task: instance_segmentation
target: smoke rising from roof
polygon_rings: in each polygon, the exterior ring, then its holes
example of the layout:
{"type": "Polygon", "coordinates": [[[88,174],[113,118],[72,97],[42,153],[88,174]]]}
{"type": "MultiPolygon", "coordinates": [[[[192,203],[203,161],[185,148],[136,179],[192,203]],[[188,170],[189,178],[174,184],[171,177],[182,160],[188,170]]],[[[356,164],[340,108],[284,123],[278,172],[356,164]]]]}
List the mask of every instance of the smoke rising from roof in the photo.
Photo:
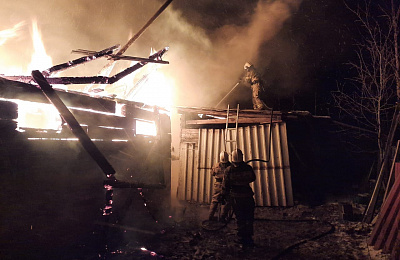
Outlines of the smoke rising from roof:
{"type": "MultiPolygon", "coordinates": [[[[293,13],[299,8],[301,1],[295,0],[285,0],[265,1],[261,0],[239,1],[199,1],[175,0],[127,51],[126,55],[148,57],[151,48],[158,50],[169,45],[170,49],[164,58],[171,63],[163,66],[159,69],[175,81],[174,106],[214,106],[237,82],[243,70],[243,64],[248,61],[261,68],[267,67],[267,57],[260,57],[260,47],[274,37],[293,13]]],[[[78,57],[69,53],[74,49],[100,50],[118,43],[124,45],[130,37],[140,29],[165,1],[161,0],[131,1],[125,0],[116,2],[103,0],[69,1],[56,0],[52,1],[39,0],[33,1],[24,0],[16,1],[1,0],[3,8],[0,12],[0,30],[11,28],[20,22],[27,22],[22,33],[0,46],[0,55],[5,58],[0,62],[0,66],[4,66],[4,61],[11,65],[25,65],[29,63],[32,47],[29,31],[31,20],[36,18],[48,54],[52,57],[55,65],[78,57]]],[[[73,73],[90,76],[98,73],[98,67],[92,69],[91,62],[73,73]]],[[[249,93],[247,99],[251,98],[249,93]]]]}

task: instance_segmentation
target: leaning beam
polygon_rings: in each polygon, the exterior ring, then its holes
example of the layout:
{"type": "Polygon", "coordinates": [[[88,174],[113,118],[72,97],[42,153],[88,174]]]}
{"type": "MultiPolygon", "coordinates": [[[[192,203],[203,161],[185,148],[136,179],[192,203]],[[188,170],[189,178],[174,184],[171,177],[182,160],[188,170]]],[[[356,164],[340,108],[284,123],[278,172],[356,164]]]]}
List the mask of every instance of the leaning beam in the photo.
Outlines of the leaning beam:
{"type": "Polygon", "coordinates": [[[31,73],[33,78],[39,86],[43,93],[50,102],[56,107],[59,112],[61,116],[67,123],[73,134],[77,137],[84,148],[95,161],[109,179],[115,175],[115,170],[97,147],[83,129],[70,111],[59,97],[50,84],[46,80],[42,73],[36,70],[31,73]]]}

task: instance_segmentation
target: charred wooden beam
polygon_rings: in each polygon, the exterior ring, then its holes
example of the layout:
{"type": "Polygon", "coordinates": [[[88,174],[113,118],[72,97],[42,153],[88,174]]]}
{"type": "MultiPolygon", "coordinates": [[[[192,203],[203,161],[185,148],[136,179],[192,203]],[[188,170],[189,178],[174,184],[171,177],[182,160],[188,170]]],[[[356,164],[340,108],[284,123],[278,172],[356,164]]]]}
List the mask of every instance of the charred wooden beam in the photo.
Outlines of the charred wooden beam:
{"type": "MultiPolygon", "coordinates": [[[[173,0],[167,0],[159,9],[139,31],[117,52],[117,56],[121,55],[136,41],[143,33],[154,21],[168,6],[172,1],[173,0]]],[[[111,60],[110,62],[103,67],[99,73],[100,75],[104,75],[104,73],[105,73],[109,74],[115,64],[114,60],[111,60]]]]}
{"type": "Polygon", "coordinates": [[[62,117],[67,123],[71,130],[78,139],[84,148],[95,161],[105,174],[108,178],[113,177],[115,173],[115,170],[97,147],[92,141],[69,110],[62,101],[52,87],[46,80],[39,70],[37,70],[32,72],[32,77],[37,83],[40,87],[44,94],[49,100],[57,109],[62,117]]]}
{"type": "MultiPolygon", "coordinates": [[[[33,102],[44,103],[50,103],[47,98],[43,95],[42,91],[35,85],[28,84],[17,81],[13,81],[0,78],[0,97],[7,99],[16,99],[29,101],[33,102]]],[[[55,91],[63,101],[67,107],[73,107],[89,109],[100,111],[104,112],[115,113],[115,105],[116,101],[104,98],[95,98],[83,93],[79,92],[73,92],[71,91],[67,92],[60,90],[55,90],[55,91]]]]}
{"type": "Polygon", "coordinates": [[[119,45],[115,45],[113,46],[105,49],[101,51],[92,53],[87,56],[77,59],[61,64],[54,66],[48,69],[43,71],[43,75],[47,77],[56,72],[75,67],[76,66],[96,59],[104,56],[108,56],[110,55],[121,46],[119,45]]]}
{"type": "MultiPolygon", "coordinates": [[[[128,75],[134,71],[146,65],[149,62],[141,62],[139,63],[138,63],[129,68],[125,69],[125,70],[111,77],[108,84],[112,84],[124,77],[128,75]]],[[[158,59],[160,60],[164,54],[168,51],[168,49],[170,48],[166,47],[165,48],[159,51],[154,54],[149,56],[149,59],[158,59]]]]}
{"type": "MultiPolygon", "coordinates": [[[[111,59],[116,60],[120,60],[139,61],[145,61],[151,63],[169,64],[169,62],[167,61],[157,60],[153,60],[146,58],[131,56],[117,55],[109,54],[111,55],[106,55],[111,59]]],[[[73,53],[76,53],[88,55],[95,55],[96,53],[96,52],[88,50],[79,49],[77,50],[73,50],[73,53]]]]}
{"type": "Polygon", "coordinates": [[[136,57],[132,56],[114,55],[110,55],[111,58],[115,60],[123,60],[136,61],[152,63],[166,64],[170,64],[169,63],[168,61],[159,60],[155,60],[147,58],[136,57]]]}
{"type": "MultiPolygon", "coordinates": [[[[143,61],[134,65],[111,77],[100,76],[84,77],[62,77],[46,78],[46,81],[50,84],[60,84],[64,85],[73,84],[112,84],[116,82],[140,68],[146,65],[148,62],[143,61]]],[[[33,83],[33,80],[31,76],[9,76],[1,75],[3,78],[15,81],[18,81],[26,83],[33,83]]],[[[167,50],[168,52],[168,46],[154,54],[149,56],[149,59],[155,60],[160,59],[164,55],[167,50]]]]}
{"type": "Polygon", "coordinates": [[[172,1],[173,0],[167,0],[157,11],[142,28],[117,52],[117,55],[122,55],[143,33],[156,19],[169,5],[172,1]]]}

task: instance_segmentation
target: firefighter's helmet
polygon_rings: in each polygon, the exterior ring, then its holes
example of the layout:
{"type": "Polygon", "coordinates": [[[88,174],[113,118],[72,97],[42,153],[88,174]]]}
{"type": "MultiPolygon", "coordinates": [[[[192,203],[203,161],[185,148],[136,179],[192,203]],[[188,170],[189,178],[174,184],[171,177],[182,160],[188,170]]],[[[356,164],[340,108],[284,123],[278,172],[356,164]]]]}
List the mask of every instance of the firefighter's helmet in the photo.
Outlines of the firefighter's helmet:
{"type": "Polygon", "coordinates": [[[229,162],[229,156],[227,152],[223,151],[220,153],[220,161],[221,163],[225,163],[229,162]]]}
{"type": "Polygon", "coordinates": [[[233,151],[232,154],[232,162],[236,163],[243,162],[243,154],[241,150],[239,149],[237,149],[233,151]]]}
{"type": "Polygon", "coordinates": [[[246,70],[248,69],[253,65],[251,63],[247,62],[246,62],[244,66],[245,71],[246,70]]]}

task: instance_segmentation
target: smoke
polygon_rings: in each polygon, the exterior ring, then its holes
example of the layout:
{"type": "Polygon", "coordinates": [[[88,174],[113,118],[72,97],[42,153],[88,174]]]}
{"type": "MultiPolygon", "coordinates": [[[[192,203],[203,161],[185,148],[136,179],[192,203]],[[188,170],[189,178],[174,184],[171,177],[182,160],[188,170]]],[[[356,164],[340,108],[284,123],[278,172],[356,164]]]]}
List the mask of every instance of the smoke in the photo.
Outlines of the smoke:
{"type": "MultiPolygon", "coordinates": [[[[127,51],[126,55],[149,57],[151,47],[158,50],[167,46],[171,49],[163,58],[171,63],[161,66],[160,70],[174,82],[174,106],[214,106],[235,85],[243,71],[243,64],[249,61],[261,69],[267,67],[268,57],[260,57],[261,46],[275,37],[284,24],[299,7],[301,2],[297,0],[254,1],[195,1],[175,0],[127,51]]],[[[28,64],[33,50],[29,28],[32,19],[37,19],[47,53],[52,57],[54,64],[59,64],[79,57],[70,53],[74,49],[100,50],[118,43],[124,45],[132,35],[139,31],[142,27],[164,2],[164,0],[120,1],[115,2],[102,0],[70,1],[55,0],[51,1],[40,0],[32,1],[26,0],[10,1],[0,0],[2,7],[0,11],[0,30],[9,29],[21,22],[28,24],[12,39],[8,39],[0,48],[0,55],[4,58],[0,64],[1,68],[6,61],[9,66],[20,64],[28,64]]],[[[93,63],[89,63],[68,73],[88,76],[95,75],[101,66],[93,63]]]]}

